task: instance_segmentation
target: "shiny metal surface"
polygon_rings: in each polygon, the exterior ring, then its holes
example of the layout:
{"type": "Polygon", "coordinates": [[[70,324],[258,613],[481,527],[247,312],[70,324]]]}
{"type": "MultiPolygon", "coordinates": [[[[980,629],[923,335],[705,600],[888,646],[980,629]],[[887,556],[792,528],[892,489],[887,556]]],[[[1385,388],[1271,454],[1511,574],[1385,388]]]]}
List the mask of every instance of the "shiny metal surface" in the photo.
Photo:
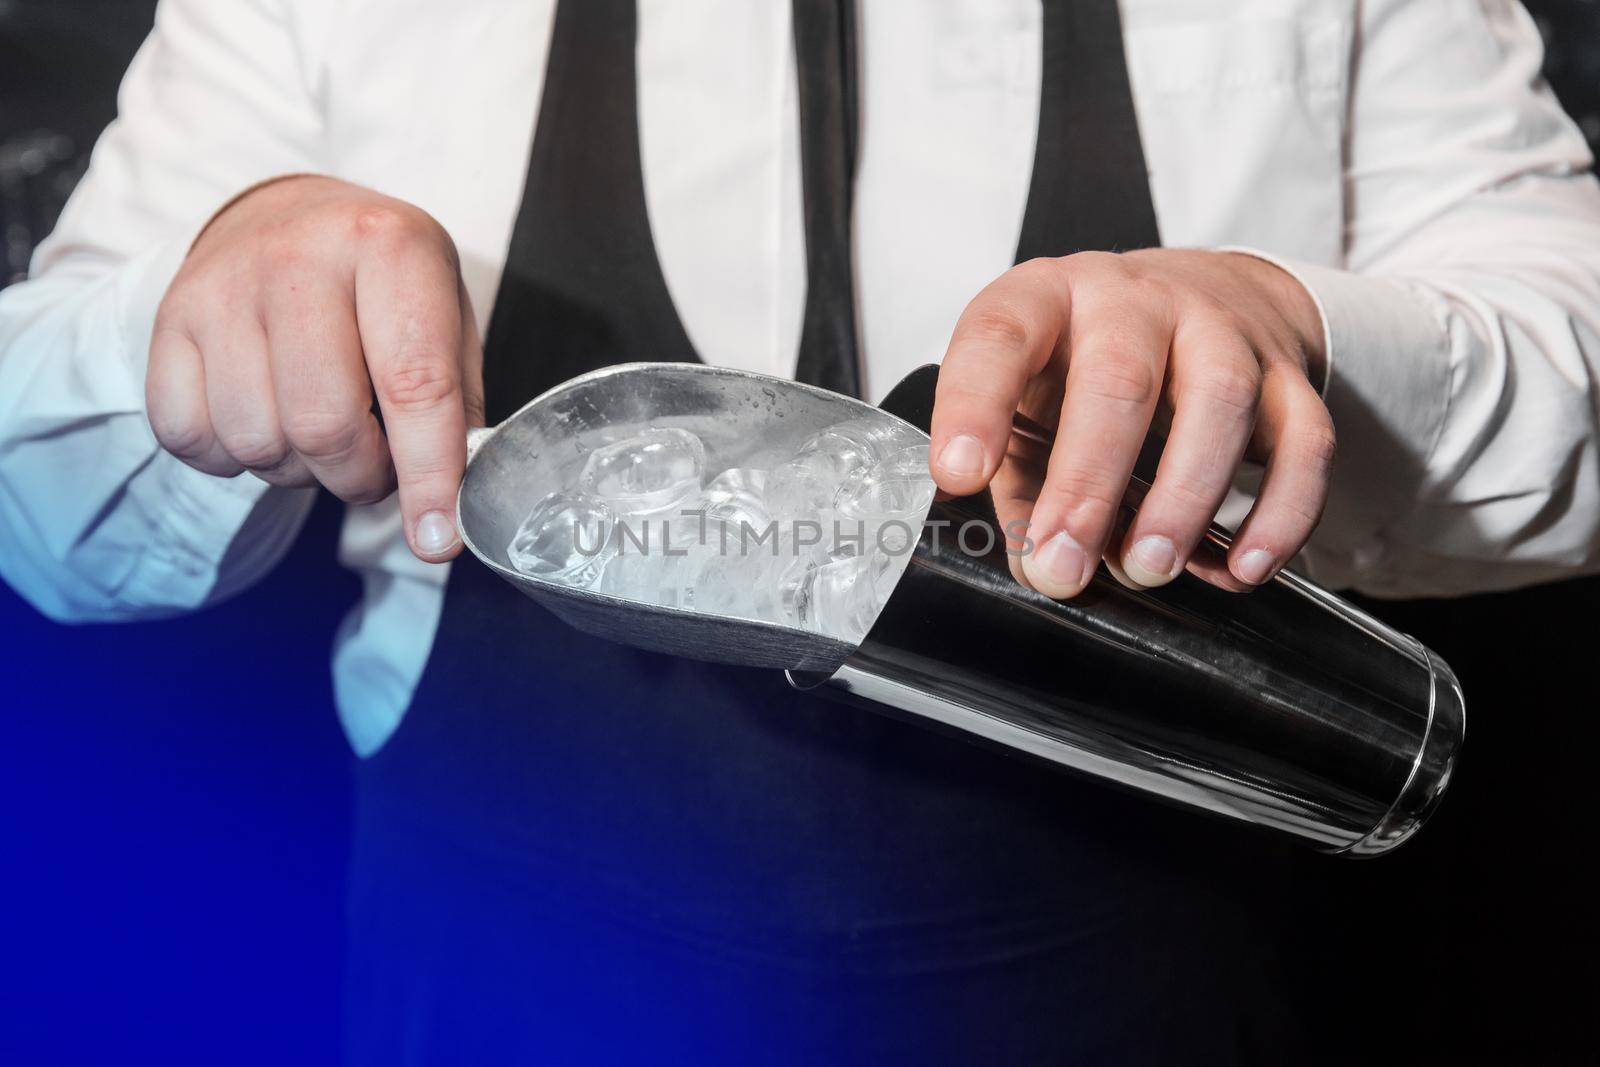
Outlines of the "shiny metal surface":
{"type": "Polygon", "coordinates": [[[850,645],[799,629],[640,604],[523,575],[510,567],[505,551],[519,522],[542,495],[570,484],[589,451],[649,427],[680,427],[699,434],[710,456],[724,466],[768,466],[822,427],[851,418],[891,419],[880,409],[826,390],[746,372],[684,363],[640,363],[612,366],[570,380],[535,399],[496,428],[469,432],[469,464],[457,502],[458,522],[466,547],[501,577],[580,630],[626,644],[707,661],[832,672],[851,654],[850,645]]]}
{"type": "MultiPolygon", "coordinates": [[[[1132,591],[1102,568],[1086,591],[1072,601],[1055,602],[1017,584],[1002,542],[981,553],[982,539],[955,537],[965,523],[998,524],[987,494],[935,503],[913,560],[865,641],[826,684],[854,699],[888,705],[1084,773],[1186,806],[1293,834],[1328,850],[1357,856],[1385,852],[1413,834],[1439,802],[1465,731],[1463,697],[1450,669],[1419,643],[1300,577],[1286,572],[1250,594],[1228,593],[1187,575],[1161,590],[1132,591]]],[[[909,377],[883,404],[911,423],[927,427],[937,369],[929,366],[909,377]]],[[[1014,447],[1007,462],[1043,464],[1048,448],[1014,447]]],[[[1018,438],[1048,446],[1048,431],[1023,419],[1018,438]]],[[[1213,530],[1202,551],[1225,552],[1227,535],[1213,530]]],[[[821,675],[790,672],[796,685],[818,685],[821,675]]]]}
{"type": "MultiPolygon", "coordinates": [[[[1053,602],[1016,583],[1002,537],[956,536],[971,521],[1001,529],[989,493],[934,504],[910,565],[860,648],[777,625],[646,606],[521,575],[506,565],[505,547],[532,502],[565,482],[589,450],[648,426],[681,426],[702,435],[709,453],[725,465],[764,465],[825,425],[877,411],[857,401],[796,383],[694,364],[626,364],[576,378],[545,394],[494,430],[474,431],[457,511],[465,543],[487,566],[580,630],[635,646],[704,660],[788,669],[792,684],[909,715],[1177,804],[1288,833],[1339,854],[1375,856],[1414,834],[1444,792],[1464,731],[1463,697],[1450,669],[1418,643],[1295,574],[1284,573],[1249,595],[1228,593],[1187,576],[1158,591],[1127,590],[1102,568],[1087,590],[1072,602],[1053,602]]],[[[884,409],[927,431],[937,369],[930,366],[909,376],[885,401],[884,409]]],[[[1048,454],[1049,430],[1021,419],[1009,463],[1038,466],[1048,454]]],[[[1203,551],[1225,551],[1227,535],[1213,530],[1203,551]]]]}

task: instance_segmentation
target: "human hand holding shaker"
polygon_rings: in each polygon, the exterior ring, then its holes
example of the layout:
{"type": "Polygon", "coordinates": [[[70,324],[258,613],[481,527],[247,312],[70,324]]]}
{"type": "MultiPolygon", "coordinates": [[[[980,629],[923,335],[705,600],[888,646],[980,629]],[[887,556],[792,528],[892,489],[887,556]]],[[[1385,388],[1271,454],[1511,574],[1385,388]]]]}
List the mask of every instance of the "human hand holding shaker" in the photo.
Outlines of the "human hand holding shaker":
{"type": "Polygon", "coordinates": [[[1024,262],[990,284],[965,308],[944,359],[932,418],[933,474],[942,490],[963,496],[991,483],[1005,525],[1026,528],[1032,548],[1018,554],[1017,578],[1056,599],[1084,590],[1103,555],[1121,579],[1144,588],[1165,585],[1186,569],[1226,589],[1257,587],[1301,551],[1323,510],[1334,451],[1333,423],[1313,384],[1326,377],[1323,326],[1315,302],[1294,277],[1255,255],[1183,249],[1152,249],[1121,254],[1089,253],[1024,262]],[[1267,468],[1256,502],[1225,557],[1195,552],[1246,456],[1267,468]],[[1047,461],[1027,477],[1003,463],[1015,412],[1056,436],[1047,461]],[[1129,481],[1154,419],[1167,429],[1158,471],[1131,524],[1116,525],[1129,481]]]}

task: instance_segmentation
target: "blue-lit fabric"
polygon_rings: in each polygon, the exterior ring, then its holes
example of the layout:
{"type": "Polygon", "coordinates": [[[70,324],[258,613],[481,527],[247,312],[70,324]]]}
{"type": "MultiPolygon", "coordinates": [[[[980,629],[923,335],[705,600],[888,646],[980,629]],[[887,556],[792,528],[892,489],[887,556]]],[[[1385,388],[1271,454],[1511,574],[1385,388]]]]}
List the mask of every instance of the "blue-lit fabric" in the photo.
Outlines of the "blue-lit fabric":
{"type": "MultiPolygon", "coordinates": [[[[790,690],[779,672],[714,666],[627,649],[577,633],[467,559],[454,565],[438,641],[413,705],[394,739],[359,770],[347,1048],[352,1063],[1019,1063],[1280,1062],[1286,1025],[1275,976],[1278,846],[918,726],[790,690]]],[[[696,359],[660,278],[640,181],[633,77],[634,11],[628,0],[560,4],[526,192],[489,338],[486,369],[492,420],[569,376],[622,359],[696,359]]],[[[1120,137],[1118,153],[1040,153],[1045,161],[1135,160],[1137,182],[1106,174],[1059,184],[1038,170],[1020,249],[1071,251],[1082,232],[1106,247],[1156,243],[1112,0],[1046,5],[1046,91],[1072,94],[1070,106],[1045,108],[1040,137],[1120,137]],[[1113,193],[1090,214],[1065,198],[1087,187],[1113,193]]],[[[795,0],[802,95],[851,66],[807,46],[847,50],[853,5],[832,0],[795,0]]],[[[848,381],[834,354],[802,351],[800,367],[833,367],[818,380],[848,381]]],[[[850,135],[850,121],[803,123],[807,137],[850,135]]],[[[811,329],[804,335],[841,352],[840,330],[811,329]]],[[[832,85],[818,100],[853,100],[850,86],[832,85]]],[[[838,299],[838,286],[813,287],[808,300],[838,299]]],[[[808,215],[823,194],[807,187],[808,215]]]]}

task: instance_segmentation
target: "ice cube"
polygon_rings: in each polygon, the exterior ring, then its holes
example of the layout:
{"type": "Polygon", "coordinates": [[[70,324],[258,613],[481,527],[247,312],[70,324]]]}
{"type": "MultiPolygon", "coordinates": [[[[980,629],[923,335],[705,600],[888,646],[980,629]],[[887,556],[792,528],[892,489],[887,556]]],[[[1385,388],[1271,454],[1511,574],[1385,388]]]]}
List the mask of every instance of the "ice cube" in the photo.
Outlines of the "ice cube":
{"type": "Polygon", "coordinates": [[[705,559],[719,550],[719,542],[727,537],[721,522],[707,515],[706,508],[689,506],[678,512],[617,518],[617,552],[607,566],[599,587],[601,591],[620,597],[665,606],[693,607],[692,598],[694,568],[704,566],[705,559]]]}
{"type": "Polygon", "coordinates": [[[874,552],[868,559],[868,574],[871,580],[878,610],[886,603],[911,562],[913,543],[903,551],[890,550],[874,552]]]}
{"type": "Polygon", "coordinates": [[[928,444],[921,443],[900,450],[869,467],[857,470],[843,481],[833,501],[833,506],[842,517],[872,521],[893,518],[910,520],[920,525],[933,501],[936,487],[929,472],[928,444]]]}
{"type": "Polygon", "coordinates": [[[776,518],[769,505],[765,491],[769,480],[763,470],[750,472],[731,470],[719,475],[703,494],[702,498],[707,502],[704,510],[708,520],[723,523],[737,530],[747,526],[756,531],[764,531],[776,518]],[[751,475],[760,476],[756,478],[729,478],[730,475],[751,475]]]}
{"type": "Polygon", "coordinates": [[[826,427],[800,445],[791,462],[809,470],[818,476],[837,483],[856,471],[868,467],[913,442],[907,439],[908,430],[895,421],[886,417],[881,419],[862,418],[839,423],[826,427]]]}
{"type": "Polygon", "coordinates": [[[753,588],[756,610],[762,618],[792,626],[800,626],[807,589],[812,573],[830,561],[826,530],[809,528],[803,520],[781,533],[778,542],[777,561],[758,576],[758,584],[753,588]]]}
{"type": "Polygon", "coordinates": [[[936,488],[928,472],[928,445],[919,442],[853,474],[840,486],[833,502],[840,530],[838,557],[873,551],[882,551],[894,556],[907,555],[914,546],[934,497],[936,488]]]}
{"type": "Polygon", "coordinates": [[[707,480],[705,447],[696,435],[677,428],[654,428],[591,452],[573,492],[551,494],[534,509],[510,546],[513,564],[525,573],[566,581],[638,602],[801,627],[850,641],[860,641],[905,566],[909,551],[895,558],[878,543],[878,530],[887,520],[903,519],[908,529],[920,524],[933,495],[924,438],[892,420],[859,419],[833,425],[810,437],[789,460],[770,469],[730,468],[707,480]],[[864,531],[842,552],[835,552],[835,518],[864,531]]]}
{"type": "Polygon", "coordinates": [[[767,480],[765,499],[769,512],[777,518],[815,517],[822,511],[829,508],[838,489],[839,477],[828,463],[793,461],[774,467],[767,480]]]}
{"type": "Polygon", "coordinates": [[[765,546],[755,541],[750,533],[715,520],[708,520],[704,542],[689,546],[676,573],[678,599],[681,606],[700,612],[742,617],[758,617],[754,593],[775,557],[776,542],[768,542],[765,546]]]}
{"type": "Polygon", "coordinates": [[[541,499],[521,523],[507,549],[508,559],[514,568],[524,574],[579,587],[589,587],[594,583],[617,550],[614,533],[615,515],[605,502],[585,495],[554,492],[541,499]]]}
{"type": "Polygon", "coordinates": [[[675,428],[652,428],[632,437],[596,449],[589,457],[579,476],[579,490],[605,500],[618,515],[656,514],[678,508],[699,491],[705,468],[705,450],[699,437],[688,431],[675,428]]]}
{"type": "Polygon", "coordinates": [[[720,473],[705,485],[702,495],[707,503],[713,505],[730,500],[743,501],[753,499],[757,501],[764,499],[768,475],[766,470],[745,468],[729,468],[720,473]]]}
{"type": "Polygon", "coordinates": [[[882,556],[877,552],[828,561],[801,574],[792,595],[792,624],[851,643],[858,643],[865,637],[881,608],[872,574],[882,556]]]}
{"type": "Polygon", "coordinates": [[[681,607],[682,580],[680,575],[686,556],[675,554],[679,551],[675,546],[671,554],[661,551],[643,552],[626,545],[606,564],[597,587],[600,592],[638,602],[668,607],[681,607]]]}
{"type": "Polygon", "coordinates": [[[834,424],[813,435],[800,445],[790,460],[772,471],[767,482],[766,493],[769,509],[775,515],[816,517],[832,508],[844,483],[921,440],[920,435],[910,427],[889,419],[862,418],[834,424]]]}
{"type": "Polygon", "coordinates": [[[706,545],[690,548],[679,571],[678,605],[698,612],[795,625],[792,604],[807,573],[828,560],[813,530],[797,537],[788,532],[740,530],[727,524],[711,523],[706,545]]]}

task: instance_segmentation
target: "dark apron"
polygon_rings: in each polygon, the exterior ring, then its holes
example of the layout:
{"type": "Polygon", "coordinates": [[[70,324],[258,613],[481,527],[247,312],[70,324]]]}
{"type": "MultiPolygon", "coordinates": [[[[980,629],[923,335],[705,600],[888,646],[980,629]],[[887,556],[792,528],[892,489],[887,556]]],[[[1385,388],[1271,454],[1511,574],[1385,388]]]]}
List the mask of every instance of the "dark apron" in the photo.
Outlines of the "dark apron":
{"type": "MultiPolygon", "coordinates": [[[[713,666],[636,651],[576,633],[466,557],[453,566],[438,636],[415,700],[393,740],[359,767],[346,1050],[354,1063],[783,1062],[1277,1062],[1283,1020],[1274,959],[1276,845],[904,723],[790,690],[779,672],[713,666]]],[[[665,287],[646,216],[638,145],[632,4],[590,0],[560,4],[526,190],[485,351],[490,422],[570,376],[620,360],[697,360],[665,287]]],[[[1047,0],[1040,138],[1019,257],[1158,244],[1113,2],[1047,0]]],[[[853,17],[849,4],[796,0],[809,276],[800,376],[847,390],[857,381],[848,265],[849,181],[855,155],[853,17]]]]}

